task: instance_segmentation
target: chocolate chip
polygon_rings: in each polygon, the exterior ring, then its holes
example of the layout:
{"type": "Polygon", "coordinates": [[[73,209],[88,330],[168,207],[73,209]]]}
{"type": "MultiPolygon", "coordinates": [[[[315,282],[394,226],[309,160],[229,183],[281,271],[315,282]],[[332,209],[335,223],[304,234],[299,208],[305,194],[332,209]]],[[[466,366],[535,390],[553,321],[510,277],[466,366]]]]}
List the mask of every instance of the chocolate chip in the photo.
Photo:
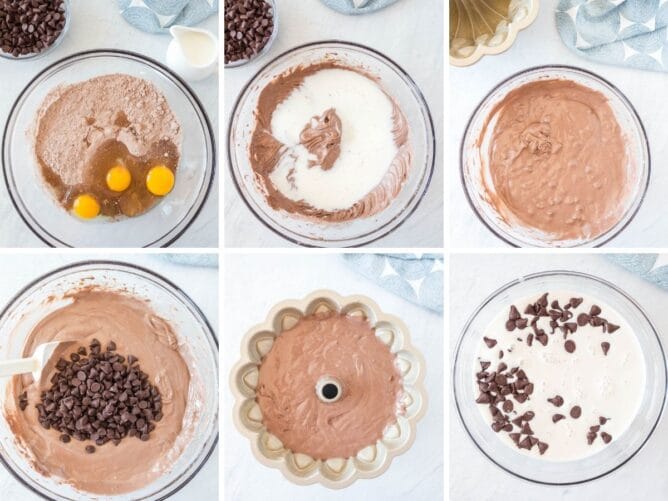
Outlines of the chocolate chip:
{"type": "Polygon", "coordinates": [[[63,443],[68,443],[71,441],[71,437],[67,434],[61,434],[59,438],[63,443]]]}
{"type": "Polygon", "coordinates": [[[528,423],[524,423],[521,430],[521,433],[527,435],[533,435],[534,432],[533,431],[528,423]]]}
{"type": "Polygon", "coordinates": [[[608,420],[609,419],[602,416],[601,417],[600,415],[599,420],[600,425],[603,425],[607,423],[608,420]]]}
{"type": "Polygon", "coordinates": [[[16,58],[42,52],[54,44],[64,30],[66,19],[65,11],[67,6],[63,0],[0,0],[0,50],[16,58]]]}
{"type": "Polygon", "coordinates": [[[514,321],[519,319],[521,316],[516,306],[512,305],[510,308],[509,317],[509,319],[514,321]]]}
{"type": "Polygon", "coordinates": [[[570,411],[570,415],[573,419],[577,419],[581,416],[582,412],[581,407],[579,406],[574,406],[570,411]]]}
{"type": "Polygon", "coordinates": [[[488,348],[492,349],[495,345],[496,347],[497,342],[495,339],[487,338],[489,337],[484,337],[483,339],[488,348]]]}
{"type": "Polygon", "coordinates": [[[491,363],[488,361],[481,361],[480,364],[483,371],[490,367],[491,363]]]}
{"type": "Polygon", "coordinates": [[[601,432],[601,437],[605,444],[608,444],[612,440],[612,436],[609,434],[605,432],[601,432]]]}
{"type": "Polygon", "coordinates": [[[561,414],[554,414],[552,417],[553,424],[554,423],[556,423],[561,420],[565,419],[565,416],[561,414]]]}
{"type": "Polygon", "coordinates": [[[509,413],[513,411],[514,406],[511,400],[506,400],[503,404],[503,408],[504,412],[509,413]]]}
{"type": "Polygon", "coordinates": [[[591,432],[590,431],[587,435],[587,441],[589,445],[593,445],[592,444],[595,440],[597,436],[597,433],[591,432]]]}
{"type": "Polygon", "coordinates": [[[521,435],[520,433],[510,433],[509,435],[515,444],[519,444],[520,439],[521,435]]]}
{"type": "Polygon", "coordinates": [[[516,327],[516,322],[513,320],[507,320],[505,326],[506,330],[512,332],[516,327]]]}
{"type": "Polygon", "coordinates": [[[515,323],[516,327],[521,330],[525,329],[528,325],[528,320],[522,318],[515,321],[515,323]]]}
{"type": "Polygon", "coordinates": [[[548,303],[548,293],[544,293],[537,301],[537,304],[542,307],[547,307],[548,303]]]}
{"type": "Polygon", "coordinates": [[[602,342],[601,345],[602,350],[605,356],[606,355],[607,355],[611,345],[607,342],[602,342]]]}
{"type": "Polygon", "coordinates": [[[575,351],[576,347],[576,346],[575,342],[571,340],[567,340],[564,345],[565,350],[569,353],[573,353],[575,351]]]}
{"type": "Polygon", "coordinates": [[[532,411],[527,411],[522,417],[523,420],[526,421],[530,421],[535,417],[535,413],[532,411]]]}
{"type": "Polygon", "coordinates": [[[543,455],[549,447],[550,446],[546,443],[542,442],[538,442],[538,444],[537,445],[541,456],[542,455],[543,455]]]}
{"type": "Polygon", "coordinates": [[[85,451],[90,454],[94,453],[96,449],[95,447],[91,445],[87,445],[85,448],[85,451]]]}
{"type": "Polygon", "coordinates": [[[600,430],[600,425],[590,426],[590,432],[596,433],[597,432],[600,430]]]}
{"type": "Polygon", "coordinates": [[[592,305],[592,306],[590,309],[589,315],[593,317],[596,316],[600,315],[602,311],[600,307],[596,305],[592,305]]]}
{"type": "Polygon", "coordinates": [[[619,326],[608,322],[607,325],[607,331],[608,333],[612,333],[616,331],[620,328],[619,326]]]}
{"type": "Polygon", "coordinates": [[[533,342],[534,336],[534,334],[529,334],[527,337],[527,344],[530,348],[531,347],[533,342]]]}
{"type": "Polygon", "coordinates": [[[580,313],[577,318],[577,324],[581,327],[587,325],[590,321],[591,318],[588,314],[584,313],[580,313]]]}
{"type": "Polygon", "coordinates": [[[569,302],[569,303],[572,308],[576,308],[580,306],[582,304],[583,300],[583,298],[571,298],[569,302]]]}

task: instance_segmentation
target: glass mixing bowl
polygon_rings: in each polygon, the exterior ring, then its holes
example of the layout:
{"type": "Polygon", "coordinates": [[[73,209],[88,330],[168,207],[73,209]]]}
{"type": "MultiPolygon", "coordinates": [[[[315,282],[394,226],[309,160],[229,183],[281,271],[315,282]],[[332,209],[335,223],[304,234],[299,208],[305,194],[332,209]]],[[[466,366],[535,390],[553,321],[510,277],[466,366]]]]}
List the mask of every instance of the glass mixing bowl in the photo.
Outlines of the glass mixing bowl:
{"type": "Polygon", "coordinates": [[[111,50],[95,50],[71,55],[51,65],[37,75],[19,95],[9,115],[3,139],[3,167],[5,180],[11,199],[19,214],[33,232],[48,245],[60,247],[161,247],[170,245],[188,228],[200,211],[212,187],[215,167],[215,143],[213,130],[202,104],[183,80],[158,62],[130,52],[111,50]],[[111,221],[103,218],[87,221],[76,218],[60,206],[41,177],[28,131],[45,96],[57,86],[71,84],[102,75],[122,73],[149,80],[163,93],[181,125],[183,132],[180,161],[173,191],[142,216],[111,221]]]}
{"type": "MultiPolygon", "coordinates": [[[[96,499],[124,500],[135,499],[155,500],[167,498],[191,480],[203,466],[215,448],[218,434],[218,346],[214,332],[204,315],[188,296],[174,284],[150,271],[130,264],[102,261],[89,261],[72,264],[56,270],[32,282],[14,297],[0,315],[0,359],[20,358],[25,340],[35,325],[49,313],[71,302],[62,296],[68,291],[90,285],[132,294],[139,298],[149,300],[155,313],[170,322],[178,336],[184,358],[188,364],[194,379],[201,385],[204,405],[197,408],[196,426],[191,440],[171,468],[151,484],[136,491],[116,496],[95,496],[96,499]]],[[[0,459],[6,468],[26,487],[47,499],[74,500],[87,495],[52,477],[47,477],[38,472],[17,445],[4,413],[5,403],[10,378],[0,379],[0,444],[0,459]]]]}
{"type": "Polygon", "coordinates": [[[522,277],[504,286],[492,294],[476,308],[463,330],[456,349],[453,372],[454,394],[458,414],[465,429],[480,451],[495,464],[515,476],[538,483],[556,485],[566,485],[586,482],[613,472],[634,457],[649,439],[660,420],[665,405],[667,376],[665,355],[653,323],[635,300],[613,284],[596,277],[576,272],[562,271],[549,271],[522,277]],[[494,433],[475,402],[477,396],[475,392],[474,375],[477,370],[477,354],[485,330],[498,314],[519,298],[533,295],[537,297],[549,290],[579,291],[583,295],[597,298],[615,310],[633,327],[644,357],[646,386],[642,392],[642,400],[634,420],[623,434],[599,452],[581,459],[572,461],[549,461],[526,455],[507,445],[494,433]]]}
{"type": "Polygon", "coordinates": [[[495,235],[512,246],[521,247],[531,246],[540,247],[595,247],[605,244],[625,228],[636,214],[646,194],[650,176],[650,152],[644,127],[636,111],[626,97],[608,81],[593,73],[579,68],[564,66],[542,66],[525,70],[510,77],[499,84],[488,94],[478,106],[470,119],[462,140],[460,159],[461,163],[461,177],[465,193],[471,206],[478,217],[495,235]],[[628,164],[632,184],[623,214],[617,223],[604,233],[587,240],[555,240],[538,231],[510,224],[500,217],[497,211],[488,201],[483,180],[487,167],[487,159],[479,147],[490,135],[494,128],[494,119],[490,122],[485,135],[479,143],[480,134],[489,115],[497,104],[511,91],[526,83],[547,79],[564,79],[574,81],[601,93],[606,97],[628,141],[628,152],[633,161],[628,164]]]}
{"type": "Polygon", "coordinates": [[[429,185],[434,168],[435,137],[432,119],[427,104],[418,87],[408,74],[394,62],[379,52],[361,45],[339,41],[322,41],[299,46],[280,55],[261,69],[244,88],[235,105],[228,130],[228,154],[233,180],[244,202],[260,221],[272,230],[293,243],[307,246],[330,247],[351,247],[367,244],[388,234],[402,224],[414,211],[422,199],[429,185]],[[407,180],[398,196],[387,208],[372,216],[339,223],[316,222],[272,209],[256,185],[253,171],[249,161],[248,149],[255,123],[254,114],[260,92],[268,82],[292,67],[320,62],[324,59],[335,60],[353,67],[360,67],[379,78],[386,91],[398,102],[407,119],[413,151],[413,164],[407,180]]]}

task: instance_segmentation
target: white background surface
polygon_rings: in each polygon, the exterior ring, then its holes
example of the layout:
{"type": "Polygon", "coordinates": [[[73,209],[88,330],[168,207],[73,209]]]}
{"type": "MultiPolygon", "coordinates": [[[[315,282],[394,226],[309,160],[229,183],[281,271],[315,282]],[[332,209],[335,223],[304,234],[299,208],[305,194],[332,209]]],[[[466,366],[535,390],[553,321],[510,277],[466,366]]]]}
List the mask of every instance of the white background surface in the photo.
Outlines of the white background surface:
{"type": "MultiPolygon", "coordinates": [[[[111,259],[131,263],[145,267],[163,276],[177,285],[197,304],[207,318],[217,334],[218,319],[218,270],[214,268],[202,268],[173,264],[165,261],[163,257],[156,255],[147,255],[117,254],[111,259]]],[[[42,254],[37,258],[33,255],[0,255],[0,308],[4,307],[9,300],[31,281],[54,269],[70,263],[90,259],[106,259],[98,254],[90,254],[66,255],[51,253],[47,255],[42,254]]],[[[169,499],[178,500],[209,500],[216,499],[218,490],[218,445],[200,472],[180,491],[169,499]]],[[[20,484],[5,468],[0,465],[0,499],[7,500],[34,501],[43,499],[33,494],[20,484]]]]}
{"type": "Polygon", "coordinates": [[[626,248],[668,246],[668,219],[665,215],[665,192],[668,185],[668,171],[665,167],[668,156],[668,142],[665,135],[666,111],[665,97],[668,86],[668,74],[605,65],[588,61],[571,52],[561,41],[556,28],[554,8],[556,1],[543,1],[536,22],[519,34],[515,42],[507,52],[494,56],[486,56],[472,66],[464,68],[450,67],[450,108],[448,112],[450,123],[448,166],[450,185],[451,229],[452,247],[459,248],[502,246],[506,245],[491,233],[477,218],[467,201],[460,180],[459,147],[467,122],[478,103],[501,81],[515,73],[533,66],[552,64],[573,65],[592,71],[609,80],[624,93],[636,109],[646,128],[652,159],[652,169],[649,189],[645,200],[636,217],[626,229],[607,245],[626,248]]]}
{"type": "Polygon", "coordinates": [[[294,485],[277,470],[263,466],[254,458],[249,441],[235,427],[231,418],[233,403],[228,380],[222,382],[225,413],[222,418],[224,426],[223,443],[225,450],[225,497],[233,501],[278,500],[303,501],[354,500],[381,501],[402,500],[439,500],[443,498],[443,348],[443,325],[441,316],[403,300],[360,276],[349,267],[340,255],[327,254],[315,255],[239,255],[229,254],[226,258],[224,284],[224,332],[222,349],[223,373],[228,375],[239,358],[242,338],[252,326],[263,321],[271,308],[282,300],[303,297],[317,289],[328,288],[343,295],[362,294],[371,297],[383,311],[399,316],[408,326],[413,344],[424,355],[426,362],[425,386],[428,393],[428,407],[426,415],[418,422],[416,441],[406,453],[395,458],[387,472],[373,479],[358,481],[342,491],[330,490],[319,485],[303,486],[294,485]]]}
{"type": "MultiPolygon", "coordinates": [[[[450,501],[486,501],[511,499],[515,501],[587,501],[591,500],[622,501],[636,500],[655,501],[666,499],[668,495],[668,419],[663,418],[647,445],[631,461],[611,475],[583,485],[567,487],[550,487],[537,485],[517,479],[499,468],[482,455],[464,430],[451,400],[449,407],[450,431],[450,501]]],[[[617,285],[639,302],[655,325],[665,347],[668,342],[667,292],[608,261],[602,254],[579,255],[575,254],[556,256],[517,254],[511,255],[451,255],[450,282],[450,344],[451,360],[461,331],[466,321],[484,299],[496,289],[523,275],[546,270],[565,269],[596,275],[617,285]]],[[[448,388],[448,399],[452,400],[452,388],[448,388]]]]}
{"type": "MultiPolygon", "coordinates": [[[[226,147],[228,122],[235,100],[243,87],[261,67],[280,54],[296,46],[320,40],[333,39],[362,43],[383,53],[403,67],[415,81],[425,96],[434,120],[437,151],[434,175],[429,190],[416,211],[399,229],[372,245],[378,247],[441,247],[443,228],[443,49],[443,0],[402,0],[387,8],[372,14],[359,16],[347,16],[331,10],[316,0],[276,0],[278,6],[279,30],[277,38],[270,50],[265,56],[244,66],[224,70],[225,115],[221,138],[226,147]]],[[[233,184],[226,154],[221,159],[225,173],[225,246],[230,247],[287,247],[291,244],[264,226],[247,208],[233,184]]]]}
{"type": "MultiPolygon", "coordinates": [[[[38,72],[58,60],[80,51],[108,48],[129,50],[143,54],[164,63],[166,49],[172,36],[147,34],[136,29],[123,20],[118,10],[116,0],[71,0],[73,16],[69,31],[61,45],[48,55],[35,61],[22,62],[0,58],[0,127],[4,128],[10,110],[19,93],[38,72]]],[[[192,225],[173,245],[181,247],[218,247],[218,175],[215,176],[209,197],[200,213],[192,225]]],[[[29,229],[20,218],[11,202],[4,181],[0,185],[0,219],[2,223],[0,234],[0,247],[40,247],[44,245],[29,229]]],[[[204,81],[190,85],[201,100],[217,135],[218,127],[218,80],[213,76],[204,81]]],[[[218,19],[214,15],[199,26],[217,33],[218,19]]],[[[29,166],[33,165],[33,159],[25,159],[29,166]]]]}

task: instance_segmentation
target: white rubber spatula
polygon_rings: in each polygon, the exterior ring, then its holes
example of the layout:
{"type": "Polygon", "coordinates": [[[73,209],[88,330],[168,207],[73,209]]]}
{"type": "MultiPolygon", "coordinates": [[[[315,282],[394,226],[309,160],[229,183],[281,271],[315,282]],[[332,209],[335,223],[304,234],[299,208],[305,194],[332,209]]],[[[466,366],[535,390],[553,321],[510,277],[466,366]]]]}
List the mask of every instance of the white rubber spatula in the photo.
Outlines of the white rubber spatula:
{"type": "Polygon", "coordinates": [[[0,377],[6,377],[21,374],[32,373],[35,382],[40,380],[42,371],[58,346],[64,343],[57,341],[55,342],[45,343],[38,346],[31,357],[27,358],[0,361],[0,377]]]}

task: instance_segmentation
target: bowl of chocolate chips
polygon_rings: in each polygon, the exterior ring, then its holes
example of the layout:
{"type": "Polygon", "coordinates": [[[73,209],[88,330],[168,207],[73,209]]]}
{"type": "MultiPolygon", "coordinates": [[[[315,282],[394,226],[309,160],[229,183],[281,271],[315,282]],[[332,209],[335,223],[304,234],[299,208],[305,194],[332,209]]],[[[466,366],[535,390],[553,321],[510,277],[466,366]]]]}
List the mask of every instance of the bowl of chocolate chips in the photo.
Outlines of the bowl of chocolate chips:
{"type": "Polygon", "coordinates": [[[28,356],[43,342],[59,342],[36,380],[31,373],[0,379],[0,462],[29,490],[47,499],[68,500],[87,498],[123,500],[168,498],[195,477],[215,449],[218,431],[217,340],[203,313],[178,287],[149,270],[122,263],[100,261],[75,263],[41,276],[16,295],[0,315],[0,359],[28,356]]]}
{"type": "Polygon", "coordinates": [[[0,57],[16,60],[31,60],[44,56],[55,49],[65,37],[70,25],[70,0],[0,0],[0,57]]]}
{"type": "Polygon", "coordinates": [[[225,38],[224,49],[225,67],[236,67],[244,65],[266,54],[276,38],[278,29],[278,18],[275,0],[225,0],[225,38]]]}

